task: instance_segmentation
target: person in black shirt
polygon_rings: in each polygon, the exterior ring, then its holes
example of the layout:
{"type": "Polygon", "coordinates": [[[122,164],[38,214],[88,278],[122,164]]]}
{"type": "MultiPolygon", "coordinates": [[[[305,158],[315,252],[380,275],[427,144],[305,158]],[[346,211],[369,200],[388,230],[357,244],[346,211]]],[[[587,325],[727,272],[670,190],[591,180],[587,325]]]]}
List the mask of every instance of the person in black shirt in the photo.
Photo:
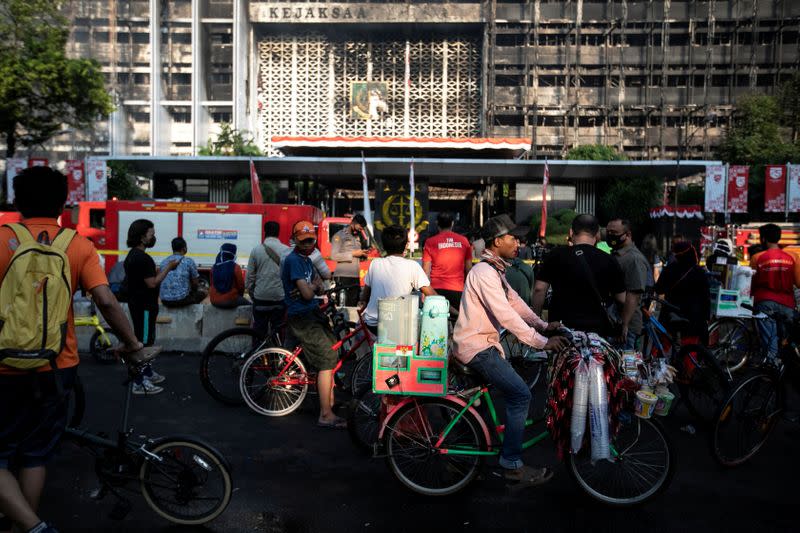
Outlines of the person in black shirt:
{"type": "MultiPolygon", "coordinates": [[[[694,247],[687,241],[675,243],[672,250],[675,260],[665,267],[655,286],[655,293],[664,295],[665,300],[679,308],[681,317],[690,321],[682,330],[683,335],[699,337],[699,341],[704,344],[707,342],[707,330],[710,311],[709,284],[708,275],[705,269],[698,265],[698,256],[694,247]]],[[[673,329],[668,319],[669,314],[662,309],[662,316],[667,327],[673,329]]]]}
{"type": "MultiPolygon", "coordinates": [[[[151,346],[155,340],[155,327],[158,309],[159,286],[169,272],[178,266],[180,260],[171,261],[164,269],[158,272],[154,260],[145,252],[145,248],[152,248],[156,242],[154,226],[150,220],[138,219],[131,223],[128,231],[127,244],[131,249],[124,262],[128,297],[128,305],[136,338],[146,346],[151,346]]],[[[133,394],[156,394],[164,390],[156,384],[164,381],[164,377],[148,367],[137,380],[133,388],[133,394]]]]}
{"type": "Polygon", "coordinates": [[[532,308],[540,316],[547,291],[552,285],[552,295],[548,317],[548,321],[560,321],[571,328],[607,336],[611,333],[605,307],[613,302],[623,304],[625,297],[624,276],[621,267],[614,258],[595,247],[599,232],[599,222],[593,215],[581,214],[573,220],[569,234],[572,246],[555,247],[545,258],[535,284],[532,308]],[[593,276],[594,289],[589,275],[593,276]]]}

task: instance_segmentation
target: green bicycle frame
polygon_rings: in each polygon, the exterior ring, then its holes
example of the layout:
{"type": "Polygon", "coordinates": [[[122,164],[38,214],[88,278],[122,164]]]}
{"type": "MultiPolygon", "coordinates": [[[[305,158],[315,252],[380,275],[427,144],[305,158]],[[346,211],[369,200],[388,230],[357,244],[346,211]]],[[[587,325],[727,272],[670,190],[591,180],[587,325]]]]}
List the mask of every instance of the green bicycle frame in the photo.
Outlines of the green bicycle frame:
{"type": "MultiPolygon", "coordinates": [[[[488,456],[494,456],[499,455],[500,451],[499,449],[488,451],[464,448],[441,448],[442,444],[455,425],[475,403],[475,402],[484,397],[490,415],[494,431],[502,444],[504,436],[504,426],[500,425],[496,410],[491,395],[486,387],[483,387],[474,394],[460,411],[457,416],[452,419],[445,428],[438,440],[435,446],[440,454],[457,455],[488,456]]],[[[542,442],[550,435],[549,431],[545,430],[527,441],[523,442],[522,449],[528,449],[542,442]]],[[[525,423],[525,427],[529,427],[542,422],[545,419],[526,419],[525,423]]],[[[618,458],[619,454],[612,443],[610,445],[610,450],[613,457],[618,458]]]]}

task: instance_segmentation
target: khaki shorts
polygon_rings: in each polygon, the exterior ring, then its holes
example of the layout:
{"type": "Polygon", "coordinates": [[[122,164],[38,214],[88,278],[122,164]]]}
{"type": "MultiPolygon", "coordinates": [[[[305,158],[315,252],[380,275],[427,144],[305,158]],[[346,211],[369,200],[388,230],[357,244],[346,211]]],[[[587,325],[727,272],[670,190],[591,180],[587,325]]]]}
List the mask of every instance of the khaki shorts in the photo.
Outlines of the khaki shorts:
{"type": "Polygon", "coordinates": [[[290,332],[299,342],[302,346],[306,360],[314,366],[318,371],[330,370],[334,368],[338,361],[338,353],[331,348],[338,341],[329,327],[319,322],[298,317],[289,317],[288,325],[290,332]]]}

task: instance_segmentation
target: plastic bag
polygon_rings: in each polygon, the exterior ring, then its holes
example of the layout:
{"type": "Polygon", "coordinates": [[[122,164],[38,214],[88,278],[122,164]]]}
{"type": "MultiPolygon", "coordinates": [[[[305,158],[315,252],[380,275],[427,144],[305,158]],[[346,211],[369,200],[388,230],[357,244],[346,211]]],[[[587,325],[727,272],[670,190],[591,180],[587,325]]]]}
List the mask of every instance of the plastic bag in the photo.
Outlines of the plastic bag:
{"type": "Polygon", "coordinates": [[[593,462],[603,459],[610,460],[610,451],[608,417],[608,400],[607,389],[602,365],[592,358],[589,363],[588,375],[589,379],[589,405],[591,437],[591,458],[593,462]]]}
{"type": "Polygon", "coordinates": [[[571,416],[571,453],[578,453],[581,449],[585,433],[589,391],[589,370],[585,361],[582,357],[579,363],[575,370],[574,379],[572,411],[571,416]]]}

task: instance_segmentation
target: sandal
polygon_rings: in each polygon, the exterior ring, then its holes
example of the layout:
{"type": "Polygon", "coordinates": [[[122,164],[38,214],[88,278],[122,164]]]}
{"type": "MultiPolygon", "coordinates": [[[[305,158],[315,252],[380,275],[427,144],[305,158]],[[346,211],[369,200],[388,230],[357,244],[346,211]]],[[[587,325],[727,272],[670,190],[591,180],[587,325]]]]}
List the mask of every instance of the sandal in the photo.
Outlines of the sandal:
{"type": "Polygon", "coordinates": [[[554,472],[549,467],[537,468],[524,465],[517,469],[510,470],[506,469],[503,474],[505,481],[509,489],[516,490],[538,486],[546,483],[552,479],[554,472]]]}
{"type": "Polygon", "coordinates": [[[332,420],[324,420],[318,419],[317,424],[318,427],[333,429],[345,429],[347,426],[347,422],[344,418],[338,417],[332,420]]]}

